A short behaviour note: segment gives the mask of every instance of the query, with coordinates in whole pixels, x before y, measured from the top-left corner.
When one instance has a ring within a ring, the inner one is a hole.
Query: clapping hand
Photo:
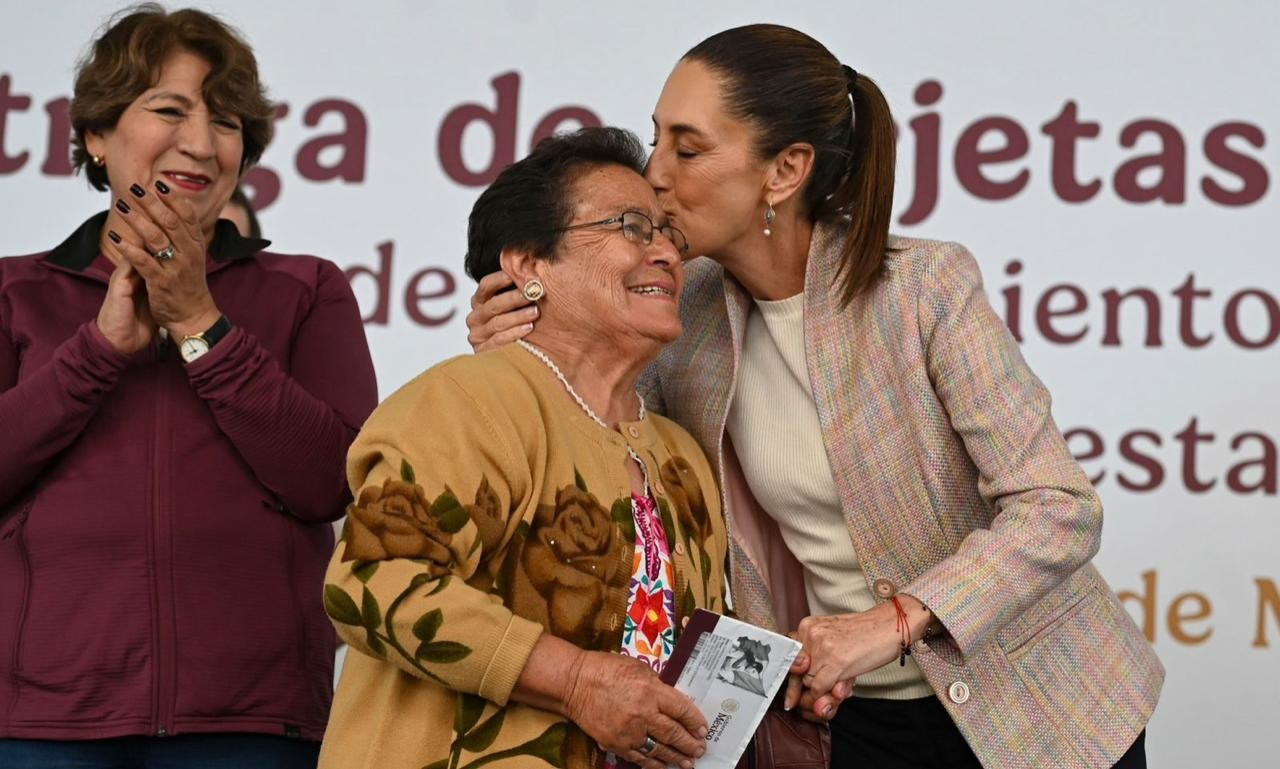
[[[207,286],[205,266],[207,245],[205,236],[189,202],[171,194],[164,181],[157,181],[150,192],[137,183],[130,187],[130,200],[120,199],[115,203],[117,228],[108,232],[111,247],[118,254],[121,267],[127,264],[145,284],[146,305],[154,324],[167,329],[172,336],[178,339],[205,331],[216,322],[220,315]],[[126,273],[119,280],[134,281]]]

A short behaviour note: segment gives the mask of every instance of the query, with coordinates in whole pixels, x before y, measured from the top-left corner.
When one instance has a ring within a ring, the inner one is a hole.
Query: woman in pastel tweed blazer
[[[692,252],[710,257],[687,264],[682,336],[649,369],[647,402],[687,428],[700,441],[721,481],[729,532],[732,597],[738,614],[763,626],[796,632],[806,647],[787,701],[831,725],[836,767],[1145,767],[1143,735],[1163,682],[1163,667],[1092,562],[1101,533],[1101,504],[1050,415],[1050,397],[985,299],[977,263],[961,245],[889,236],[896,136],[886,102],[874,83],[841,63],[815,40],[787,27],[756,25],[722,32],[693,47],[670,75],[654,113],[655,145],[646,174],[667,214],[688,236]],[[498,276],[479,288],[469,323],[473,345],[501,344],[528,332],[532,319]]]

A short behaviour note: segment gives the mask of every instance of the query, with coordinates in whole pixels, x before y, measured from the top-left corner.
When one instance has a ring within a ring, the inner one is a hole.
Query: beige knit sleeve
[[[348,453],[348,475],[355,500],[349,508],[343,534],[325,576],[324,605],[340,636],[357,652],[380,659],[411,675],[504,705],[542,631],[542,625],[513,614],[503,603],[496,588],[500,570],[496,558],[518,523],[511,510],[523,497],[530,482],[527,462],[514,460],[518,441],[495,406],[482,405],[441,367],[435,367],[400,390],[374,412]]]

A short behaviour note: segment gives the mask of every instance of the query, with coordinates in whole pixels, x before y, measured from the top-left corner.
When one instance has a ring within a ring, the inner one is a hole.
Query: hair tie
[[[846,77],[848,89],[851,95],[854,93],[856,86],[858,75],[857,71],[845,64],[841,64],[841,67]]]

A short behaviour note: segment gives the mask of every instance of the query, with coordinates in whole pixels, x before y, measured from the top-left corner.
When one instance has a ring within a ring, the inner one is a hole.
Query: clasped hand
[[[146,190],[136,184],[132,186],[130,198],[118,200],[108,221],[108,238],[102,246],[116,264],[97,321],[99,328],[110,343],[122,353],[133,354],[147,346],[162,327],[177,339],[206,330],[218,319],[219,313],[207,286],[205,264],[207,244],[199,223],[189,202],[161,191],[169,189],[158,183],[154,190]]]
[[[803,648],[790,669],[784,705],[788,709],[799,707],[802,716],[810,720],[824,722],[834,716],[839,705],[854,693],[855,678],[898,658],[901,651],[901,637],[897,628],[897,615],[893,605],[886,603],[864,612],[829,616],[811,616],[802,620],[797,631],[789,635],[803,644]]]

